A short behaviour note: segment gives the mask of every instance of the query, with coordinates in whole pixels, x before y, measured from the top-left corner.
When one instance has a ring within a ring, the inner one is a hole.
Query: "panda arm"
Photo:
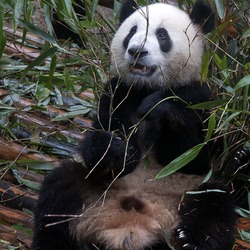
[[[211,92],[206,84],[201,85],[199,82],[194,82],[189,85],[180,87],[173,91],[169,90],[165,91],[156,91],[152,94],[146,97],[138,109],[138,113],[140,117],[145,117],[146,119],[155,120],[163,119],[164,117],[168,120],[168,124],[172,120],[176,120],[176,122],[183,123],[181,117],[185,115],[186,112],[192,111],[191,109],[187,109],[188,105],[198,104],[199,103],[208,101],[211,97]],[[186,124],[184,122],[184,127]]]
[[[60,167],[54,169],[44,180],[40,192],[40,197],[34,214],[35,218],[35,226],[33,242],[30,250],[77,250],[79,249],[70,234],[69,227],[69,222],[63,222],[63,221],[72,217],[66,215],[77,215],[82,208],[84,203],[84,190],[91,190],[91,183],[84,179],[86,174],[82,165],[69,160],[62,162]]]
[[[210,249],[217,250],[222,250],[231,249],[234,242],[234,226],[237,219],[232,199],[226,187],[219,183],[211,183],[203,183],[196,192],[190,193],[186,193],[181,203],[179,211],[180,217],[180,221],[179,225],[175,230],[173,242],[177,246],[176,249],[189,249],[206,250]]]
[[[137,164],[140,157],[140,152],[134,139],[126,140],[129,133],[129,129],[132,125],[130,114],[132,113],[130,103],[129,89],[127,86],[121,86],[117,87],[118,83],[118,80],[114,78],[101,96],[98,113],[93,122],[93,129],[86,132],[85,137],[80,144],[78,152],[82,157],[87,168],[91,170],[96,178],[110,178],[118,175],[124,175],[134,170],[134,169]]]
[[[170,91],[157,91],[145,98],[138,109],[138,115],[143,121],[143,132],[141,136],[143,138],[147,138],[147,148],[153,145],[153,147],[157,161],[162,165],[166,165],[180,155],[196,145],[204,141],[203,123],[205,114],[200,110],[196,110],[189,108],[189,104],[196,104],[196,103],[208,101],[210,96],[210,92],[206,86],[201,86],[199,82],[190,86],[183,86],[176,90],[174,94]],[[205,172],[209,169],[208,148],[205,146],[196,158],[187,166],[181,169],[182,172],[200,174]],[[200,162],[206,163],[201,166]]]

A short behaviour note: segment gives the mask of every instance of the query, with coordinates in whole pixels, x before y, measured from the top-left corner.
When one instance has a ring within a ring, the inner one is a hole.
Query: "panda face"
[[[139,9],[127,18],[121,25],[114,37],[111,46],[113,73],[121,78],[128,84],[136,84],[140,86],[148,86],[153,88],[158,87],[164,88],[176,87],[187,84],[191,81],[195,80],[199,80],[199,73],[203,49],[203,43],[201,37],[201,33],[198,25],[194,25],[189,17],[186,13],[171,5],[161,3],[157,3]]]

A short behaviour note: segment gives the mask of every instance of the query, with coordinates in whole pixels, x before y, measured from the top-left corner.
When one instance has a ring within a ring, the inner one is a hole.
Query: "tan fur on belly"
[[[145,167],[141,164],[135,171],[130,174],[115,181],[107,191],[103,190],[103,193],[96,193],[94,189],[90,199],[84,204],[84,208],[80,217],[71,222],[71,231],[80,243],[87,242],[99,245],[105,245],[107,249],[111,249],[130,250],[128,249],[139,250],[148,247],[160,241],[164,241],[164,233],[171,232],[178,222],[178,205],[185,191],[193,189],[202,182],[202,177],[198,176],[191,176],[180,173],[175,173],[165,178],[158,180],[154,180],[154,178],[161,168],[155,164]]]

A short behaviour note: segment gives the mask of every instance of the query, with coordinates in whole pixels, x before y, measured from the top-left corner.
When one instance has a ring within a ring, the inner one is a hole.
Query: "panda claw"
[[[186,243],[183,245],[183,249],[186,250],[198,250],[198,247],[190,243]]]
[[[188,234],[186,230],[181,228],[177,228],[179,229],[176,229],[176,234],[178,238],[178,239],[182,240],[187,239],[189,235]]]
[[[178,242],[179,240],[179,245],[183,246],[181,248],[181,249],[186,250],[197,250],[200,248],[194,243],[192,243],[192,241],[190,233],[184,228],[179,228],[175,230],[175,234],[177,238]]]
[[[187,238],[187,235],[184,233],[186,232],[180,229],[178,231],[178,238],[181,239]]]

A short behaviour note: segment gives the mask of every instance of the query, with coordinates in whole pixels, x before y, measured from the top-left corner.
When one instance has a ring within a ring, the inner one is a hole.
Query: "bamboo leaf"
[[[56,47],[51,47],[53,48],[50,48],[45,51],[31,63],[28,66],[23,72],[21,78],[22,79],[29,71],[31,69],[34,67],[39,65],[44,62],[47,58],[52,56],[56,53],[57,49]]]
[[[184,153],[175,159],[166,166],[159,172],[155,178],[158,179],[165,177],[175,172],[183,167],[194,159],[199,153],[205,144],[203,143],[199,144],[188,150]]]
[[[70,119],[80,115],[80,116],[88,113],[91,109],[86,107],[87,108],[82,107],[82,109],[69,112],[65,113],[66,114],[59,115],[52,119],[51,121],[62,121]]]
[[[211,139],[214,129],[216,125],[216,113],[214,113],[216,112],[212,113],[209,119],[208,125],[208,129],[207,134],[205,140],[207,142]]]
[[[13,23],[14,29],[15,31],[16,29],[19,24],[20,19],[23,13],[24,4],[24,0],[16,0],[14,7],[13,19]]]
[[[216,6],[217,12],[220,18],[223,19],[224,15],[224,7],[223,0],[215,0],[215,4]]]
[[[91,20],[95,19],[94,18],[94,15],[96,11],[96,10],[99,0],[92,0],[91,3]]]
[[[46,32],[33,24],[24,20],[20,20],[20,22],[27,30],[40,37],[46,41],[50,43],[56,43],[56,42],[55,38],[54,38]]]
[[[210,51],[208,50],[204,52],[202,60],[201,68],[201,72],[202,78],[205,78],[206,79],[208,75],[208,71],[209,61],[211,57]]]
[[[226,104],[229,101],[226,99],[218,99],[218,100],[206,102],[198,103],[200,104],[191,105],[190,108],[197,109],[212,109],[217,108]]]
[[[55,53],[52,57],[51,64],[50,63],[49,78],[49,84],[52,85],[52,83],[53,75],[54,75],[57,64],[57,57]]]
[[[245,218],[250,218],[250,210],[248,210],[241,208],[239,208],[239,207],[234,210],[241,216]]]
[[[2,3],[0,3],[0,58],[1,58],[5,49],[6,42],[6,38],[3,30],[4,12],[4,7]]]
[[[35,95],[39,102],[41,102],[48,98],[50,94],[51,93],[49,89],[42,86],[37,86],[37,88],[35,94]]]
[[[249,29],[245,31],[242,35],[242,38],[246,38],[250,36],[250,27]]]
[[[238,82],[234,88],[235,93],[238,89],[245,87],[245,86],[250,85],[250,74],[248,75],[247,75]]]
[[[216,133],[220,131],[224,128],[228,128],[228,125],[229,127],[231,121],[241,113],[242,112],[235,112],[237,111],[234,112],[226,119],[224,121],[216,130],[215,133],[216,131]]]

